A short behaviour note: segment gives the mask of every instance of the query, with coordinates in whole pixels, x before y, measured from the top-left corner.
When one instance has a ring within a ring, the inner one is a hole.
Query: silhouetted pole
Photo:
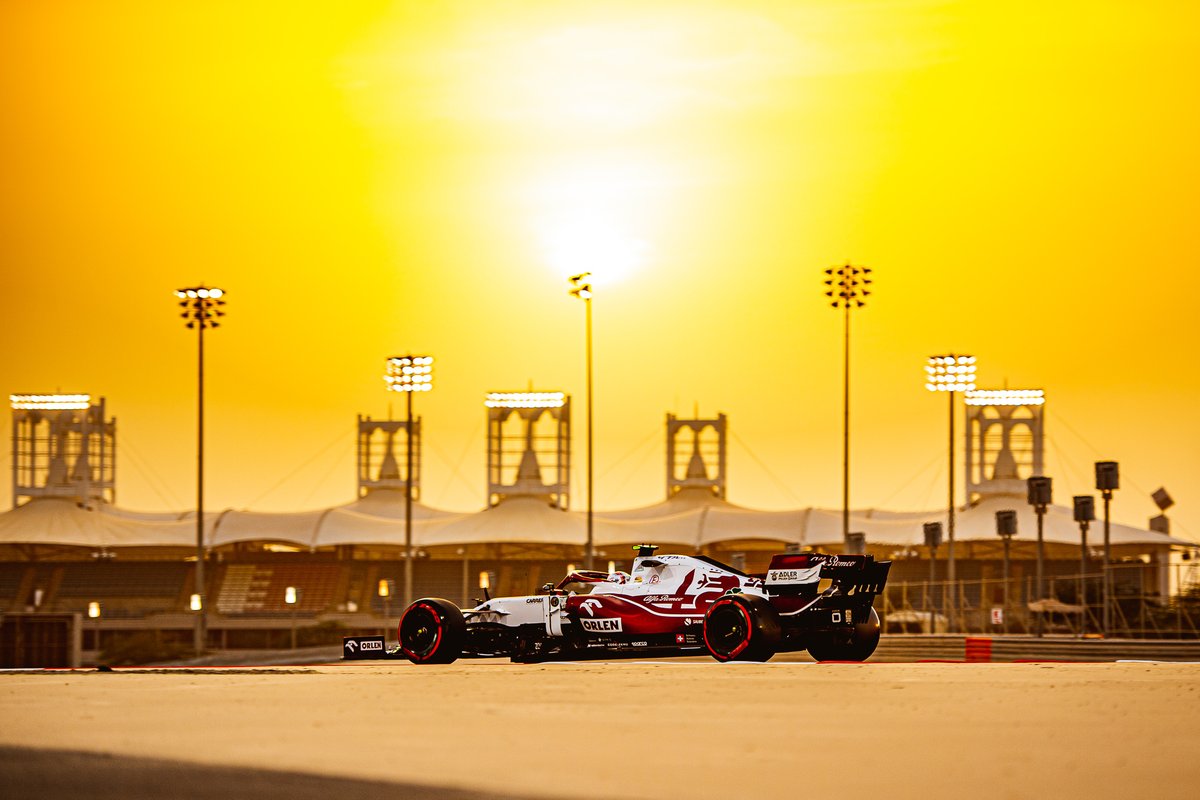
[[[954,399],[957,392],[970,391],[975,389],[976,360],[974,356],[949,354],[929,357],[926,369],[926,388],[930,391],[945,391],[949,396],[948,500],[948,564],[947,571],[950,632],[957,632],[955,537],[955,472],[954,467],[955,451],[954,442],[955,404]]]
[[[1116,461],[1095,462],[1096,487],[1101,493],[1104,505],[1104,563],[1102,573],[1103,593],[1102,632],[1106,637],[1110,635],[1111,629],[1112,580],[1110,538],[1110,506],[1114,490],[1119,489],[1119,466]]]
[[[1002,631],[1007,635],[1009,623],[1009,599],[1010,561],[1010,550],[1011,538],[1017,533],[1017,519],[1015,510],[1002,510],[996,512],[996,522],[997,532],[1003,541],[1003,624]]]
[[[587,405],[587,468],[586,553],[587,569],[593,569],[595,556],[594,537],[594,438],[593,347],[592,303],[590,297],[585,302],[586,314],[586,383]]]
[[[412,507],[414,500],[414,444],[417,438],[414,434],[413,397],[414,392],[426,392],[432,390],[432,356],[419,356],[408,355],[388,358],[385,378],[389,391],[403,391],[406,395],[406,431],[405,522],[404,604],[406,608],[413,600],[413,576]]]
[[[570,294],[583,300],[585,304],[585,344],[587,409],[586,420],[587,475],[586,486],[586,526],[585,569],[592,570],[594,566],[593,487],[594,464],[593,455],[593,383],[592,306],[591,301],[593,293],[589,279],[592,273],[586,272],[573,276],[569,279],[572,286]]]
[[[199,604],[194,626],[194,650],[198,656],[204,652],[207,638],[207,599],[205,570],[206,558],[204,542],[204,330],[209,327],[220,327],[216,318],[226,315],[220,308],[226,304],[222,298],[225,293],[221,288],[200,286],[177,289],[174,294],[180,299],[179,306],[185,309],[180,316],[188,320],[185,327],[197,330],[198,340],[197,469],[196,534],[197,550],[195,580]]]
[[[1095,519],[1094,506],[1094,498],[1089,495],[1073,497],[1074,519],[1079,523],[1081,536],[1079,589],[1079,600],[1081,609],[1080,628],[1080,637],[1085,633],[1087,625],[1086,577],[1088,556],[1087,543],[1087,534],[1090,522]]]
[[[929,597],[930,633],[936,633],[936,604],[934,600],[934,589],[936,574],[936,553],[942,539],[942,526],[940,522],[929,522],[924,524],[923,528],[925,543],[930,552],[929,581]]]
[[[404,602],[405,609],[413,602],[412,523],[412,507],[414,495],[413,488],[413,454],[414,436],[413,417],[413,392],[409,390],[406,394],[406,431],[405,516]]]
[[[1027,502],[1034,507],[1037,518],[1036,576],[1035,580],[1037,599],[1040,603],[1044,598],[1044,538],[1043,534],[1044,518],[1048,506],[1052,504],[1052,479],[1044,476],[1034,476],[1027,479]],[[1043,610],[1036,617],[1035,632],[1036,636],[1041,637],[1043,633],[1045,611]]]
[[[842,308],[844,312],[843,448],[843,548],[848,549],[850,533],[849,468],[849,438],[850,336],[850,309],[865,307],[865,299],[871,292],[865,288],[873,282],[868,276],[873,271],[869,268],[858,268],[847,264],[837,269],[829,268],[825,270],[826,278],[824,282],[828,288],[824,294],[831,299],[830,305],[835,308]]]
[[[947,575],[950,607],[949,624],[950,632],[958,632],[957,606],[955,542],[956,515],[955,500],[954,438],[955,432],[955,392],[947,392],[949,403],[949,452],[948,467],[949,474],[948,487],[948,545],[947,554],[948,560]]]

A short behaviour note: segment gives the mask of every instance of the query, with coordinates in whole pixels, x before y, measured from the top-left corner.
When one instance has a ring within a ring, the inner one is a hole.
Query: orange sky
[[[852,501],[856,507],[937,508],[945,501],[946,402],[921,388],[924,357],[951,350],[978,356],[981,387],[1038,387],[1047,390],[1048,467],[1060,503],[1092,489],[1091,462],[1113,458],[1123,465],[1115,518],[1140,525],[1156,512],[1147,494],[1164,485],[1175,498],[1174,532],[1200,540],[1200,392],[1194,300],[1200,287],[1200,103],[1200,13],[1192,2],[1094,2],[1081,15],[1073,4],[898,2],[407,2],[342,4],[197,2],[11,2],[0,5],[0,343],[0,392],[81,391],[106,396],[119,424],[119,503],[141,509],[181,509],[194,505],[194,335],[182,327],[171,290],[205,280],[228,291],[228,323],[209,338],[208,506],[277,510],[319,507],[352,499],[355,414],[387,415],[383,358],[408,350],[436,355],[436,389],[417,402],[426,424],[426,502],[464,510],[484,504],[484,393],[529,385],[575,395],[578,464],[583,458],[583,306],[566,295],[565,270],[596,264],[596,507],[633,507],[662,498],[665,412],[731,415],[730,500],[758,507],[841,506],[841,323],[822,298],[821,270],[849,259],[876,269],[877,295],[854,321]],[[0,505],[10,501],[6,455]]]

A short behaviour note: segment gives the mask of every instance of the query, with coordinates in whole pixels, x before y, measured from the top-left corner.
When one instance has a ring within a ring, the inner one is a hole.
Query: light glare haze
[[[568,295],[567,275],[594,271],[596,508],[617,510],[656,502],[664,496],[665,414],[730,415],[729,500],[765,509],[841,506],[842,318],[823,295],[823,269],[849,262],[875,270],[875,292],[852,318],[851,506],[935,510],[946,506],[947,401],[923,388],[926,357],[951,352],[976,355],[980,388],[1043,388],[1047,395],[1047,466],[1059,505],[1093,491],[1093,461],[1121,462],[1114,519],[1142,526],[1158,511],[1148,495],[1163,485],[1175,499],[1172,534],[1200,540],[1200,379],[1195,304],[1200,284],[1200,103],[1200,6],[1184,2],[1007,3],[903,2],[349,2],[8,2],[0,6],[0,343],[0,392],[69,391],[104,396],[118,423],[118,505],[180,512],[195,506],[196,337],[180,317],[173,290],[203,282],[225,289],[228,315],[206,338],[206,507],[280,511],[339,505],[355,498],[355,415],[403,415],[403,397],[384,392],[384,358],[408,352],[434,355],[434,389],[415,398],[425,435],[423,502],[446,510],[485,506],[485,392],[561,389],[574,397],[574,509],[584,508],[584,305]],[[11,503],[11,463],[4,456],[0,508]]]

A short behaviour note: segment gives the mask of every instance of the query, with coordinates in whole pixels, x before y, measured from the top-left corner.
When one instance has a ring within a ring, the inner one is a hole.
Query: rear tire
[[[807,648],[811,656],[818,661],[840,661],[863,662],[873,654],[879,642],[881,628],[880,619],[875,609],[871,607],[869,618],[864,622],[855,624],[853,632],[849,641],[833,639],[827,636],[815,638],[810,642]]]
[[[778,614],[766,599],[755,595],[736,594],[722,596],[711,605],[704,618],[703,629],[704,642],[709,653],[718,661],[767,661],[775,654],[781,638],[781,627]]]
[[[461,654],[466,638],[466,623],[461,611],[455,604],[441,598],[424,598],[415,602],[407,608],[402,616],[397,631],[401,651],[411,662],[419,664],[448,664],[454,662]]]

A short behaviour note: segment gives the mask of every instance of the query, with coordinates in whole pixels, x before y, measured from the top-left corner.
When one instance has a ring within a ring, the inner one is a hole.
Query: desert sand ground
[[[94,781],[107,782],[135,757],[162,759],[193,770],[194,764],[409,784],[433,788],[432,794],[399,787],[342,793],[313,787],[268,796],[352,796],[445,797],[694,798],[788,797],[1179,798],[1200,796],[1200,665],[1149,663],[1069,664],[807,664],[721,665],[711,661],[611,662],[517,665],[501,660],[460,662],[447,667],[415,667],[404,662],[257,669],[22,673],[0,674],[0,745],[112,755]],[[8,750],[2,776],[45,770],[57,760]],[[267,796],[245,780],[213,797]],[[217,771],[182,771],[187,784],[216,780]],[[90,755],[64,762],[86,771]],[[138,783],[144,796],[160,794]]]

